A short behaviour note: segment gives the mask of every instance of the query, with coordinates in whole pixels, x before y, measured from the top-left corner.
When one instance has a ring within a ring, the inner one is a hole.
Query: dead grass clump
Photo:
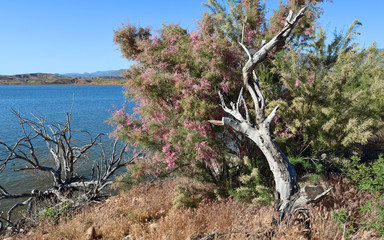
[[[332,191],[328,195],[326,199],[322,201],[322,205],[328,209],[333,209],[346,208],[354,211],[365,202],[370,199],[373,199],[373,195],[367,192],[361,193],[352,185],[345,179],[337,176],[332,175],[327,178],[327,185],[333,187]]]
[[[146,239],[155,239],[160,236],[163,236],[159,239],[199,239],[210,234],[217,236],[230,236],[237,233],[241,234],[245,231],[244,227],[246,226],[248,221],[254,217],[252,213],[254,213],[256,209],[252,209],[252,206],[248,204],[242,203],[232,199],[228,199],[220,202],[210,201],[202,201],[197,209],[172,209],[167,216],[148,226],[147,234],[143,237]],[[136,237],[142,236],[143,235],[138,234],[133,236]]]
[[[126,193],[122,193],[109,199],[105,203],[86,208],[70,220],[61,220],[59,224],[49,223],[43,223],[29,234],[17,236],[17,239],[85,239],[87,230],[93,227],[96,232],[96,238],[103,239],[200,239],[306,239],[343,239],[343,230],[339,228],[332,216],[332,211],[343,209],[357,214],[352,224],[359,224],[366,216],[359,216],[359,205],[373,197],[368,194],[359,192],[343,180],[337,177],[330,177],[326,184],[328,186],[334,186],[334,190],[323,200],[310,209],[310,233],[305,231],[301,224],[296,222],[290,222],[277,227],[272,227],[271,222],[274,211],[273,206],[267,206],[261,207],[246,203],[230,198],[218,201],[206,195],[201,191],[195,190],[200,188],[208,190],[208,186],[200,185],[188,180],[168,180],[161,183],[149,184],[142,184],[134,187]],[[196,208],[177,208],[173,207],[174,200],[177,195],[177,189],[180,185],[185,186],[189,189],[193,189],[192,195],[199,198],[199,203]],[[379,239],[373,232],[364,230],[356,225],[356,230],[350,235],[350,239]]]
[[[96,231],[96,235],[104,239],[121,239],[129,235],[131,231],[146,231],[143,227],[149,223],[165,216],[172,207],[173,193],[175,185],[174,181],[170,180],[163,183],[151,184],[143,184],[135,187],[126,193],[110,198],[103,204],[83,209],[83,212],[77,215],[68,221],[61,220],[58,225],[48,222],[42,222],[38,228],[25,235],[18,236],[18,239],[85,239],[85,233],[90,227],[94,227]]]

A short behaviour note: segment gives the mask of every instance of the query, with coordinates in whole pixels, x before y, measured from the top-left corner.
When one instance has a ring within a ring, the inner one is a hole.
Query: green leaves
[[[384,178],[384,159],[382,153],[378,159],[368,164],[360,162],[360,158],[356,156],[351,157],[352,163],[352,168],[349,170],[348,175],[354,182],[358,184],[359,189],[362,190],[372,192],[376,192],[384,198],[384,184],[383,186]]]
[[[370,163],[362,163],[357,155],[351,158],[352,162],[352,167],[348,171],[348,177],[357,185],[360,190],[370,192],[376,195],[375,201],[367,201],[360,207],[360,211],[363,216],[368,215],[373,217],[366,219],[362,225],[367,228],[375,230],[380,236],[384,236],[384,207],[382,203],[384,198],[384,159],[382,153],[378,158]]]
[[[290,150],[293,154],[318,155],[324,152],[333,152],[338,155],[353,151],[361,152],[364,145],[378,137],[384,137],[383,132],[379,130],[384,126],[384,114],[380,109],[384,108],[383,102],[384,92],[377,90],[384,85],[384,73],[383,54],[378,51],[374,45],[367,49],[357,49],[352,37],[357,34],[356,28],[361,24],[355,21],[345,34],[335,34],[333,39],[328,45],[325,33],[319,28],[316,34],[314,33],[311,40],[300,49],[289,47],[287,51],[281,51],[273,61],[273,71],[280,74],[280,79],[282,86],[281,98],[286,101],[287,108],[282,108],[282,118],[277,122],[276,135],[284,131],[286,125],[295,136],[290,137],[290,141],[284,141],[286,149]],[[304,144],[311,146],[303,152],[299,146]]]

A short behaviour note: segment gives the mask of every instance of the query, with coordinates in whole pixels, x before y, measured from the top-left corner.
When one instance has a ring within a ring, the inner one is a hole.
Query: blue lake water
[[[14,143],[21,137],[21,129],[17,118],[11,109],[13,109],[20,112],[22,116],[32,119],[31,113],[38,114],[45,117],[48,120],[62,122],[66,119],[65,112],[69,112],[74,99],[74,105],[72,115],[72,130],[87,130],[94,136],[99,133],[109,133],[114,129],[105,123],[111,116],[111,112],[117,108],[121,108],[125,103],[122,86],[93,86],[71,85],[0,85],[0,139],[10,145]],[[45,188],[50,187],[50,182],[46,176],[36,173],[16,172],[12,171],[17,167],[17,164],[8,166],[0,175],[0,184],[12,193],[16,193],[25,192],[36,187]],[[89,167],[80,167],[89,165],[97,155],[91,155],[96,153],[90,153],[89,159],[79,164],[81,173],[87,175],[85,171],[89,171]],[[49,162],[49,156],[43,143],[36,146],[40,152],[41,156]],[[89,138],[84,135],[79,135],[75,142],[80,145],[89,142]],[[104,145],[108,146],[111,141],[107,136],[103,136]],[[0,202],[0,212],[10,203]]]

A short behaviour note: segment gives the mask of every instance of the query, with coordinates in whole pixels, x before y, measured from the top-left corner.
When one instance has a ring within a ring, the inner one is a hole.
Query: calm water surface
[[[0,138],[5,142],[11,145],[17,141],[21,136],[21,129],[16,116],[12,113],[11,108],[20,112],[22,116],[33,118],[32,113],[37,113],[47,118],[45,119],[61,122],[66,121],[65,112],[69,112],[73,101],[73,95],[75,99],[72,117],[72,130],[87,130],[94,136],[100,133],[109,133],[113,129],[104,122],[111,117],[111,111],[117,108],[121,108],[125,101],[122,86],[88,86],[64,85],[0,85]],[[17,172],[12,171],[21,165],[17,164],[8,166],[0,175],[0,184],[12,193],[17,193],[29,191],[34,188],[46,188],[50,187],[49,175],[41,175],[37,173]],[[89,163],[99,156],[96,152],[91,152],[87,160],[79,163],[80,168],[79,173],[87,175]],[[44,161],[49,161],[49,155],[46,150],[44,143],[39,143],[37,147],[40,155]],[[80,135],[76,137],[76,143],[80,145],[88,142],[90,138]],[[9,206],[12,202],[1,201],[0,204],[0,212]],[[108,147],[111,141],[106,135],[103,140]]]

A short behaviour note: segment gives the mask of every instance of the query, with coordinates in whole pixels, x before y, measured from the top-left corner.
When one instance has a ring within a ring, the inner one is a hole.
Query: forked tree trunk
[[[283,211],[293,195],[298,192],[299,188],[297,181],[297,174],[292,164],[288,160],[287,158],[277,145],[270,133],[268,118],[264,118],[261,123],[257,125],[258,129],[245,122],[239,122],[230,118],[224,117],[221,124],[229,126],[235,130],[244,134],[254,142],[260,149],[268,162],[270,170],[272,171],[275,182],[275,194],[276,200],[279,200],[278,207],[278,211]]]
[[[318,200],[332,189],[325,191],[320,187],[310,187],[306,188],[301,191],[297,182],[297,174],[293,166],[278,146],[275,141],[270,131],[270,124],[275,116],[278,106],[267,116],[265,114],[265,100],[263,95],[260,90],[258,80],[254,70],[259,63],[265,59],[269,51],[276,47],[284,45],[287,38],[292,30],[299,20],[304,15],[305,9],[303,7],[295,17],[291,10],[283,28],[279,33],[252,56],[247,48],[241,43],[239,43],[247,54],[249,58],[242,70],[243,74],[242,76],[244,85],[250,94],[254,103],[255,113],[255,119],[251,121],[246,103],[242,95],[243,88],[235,105],[232,101],[229,109],[225,104],[223,96],[219,93],[222,107],[225,112],[229,113],[232,117],[223,117],[221,121],[215,120],[210,120],[209,122],[216,125],[226,125],[250,138],[260,149],[268,162],[270,170],[272,171],[275,183],[275,198],[276,202],[275,206],[280,215],[279,222],[288,214],[290,215],[298,211],[307,211],[307,204]],[[245,112],[245,118],[240,111],[242,105]]]

